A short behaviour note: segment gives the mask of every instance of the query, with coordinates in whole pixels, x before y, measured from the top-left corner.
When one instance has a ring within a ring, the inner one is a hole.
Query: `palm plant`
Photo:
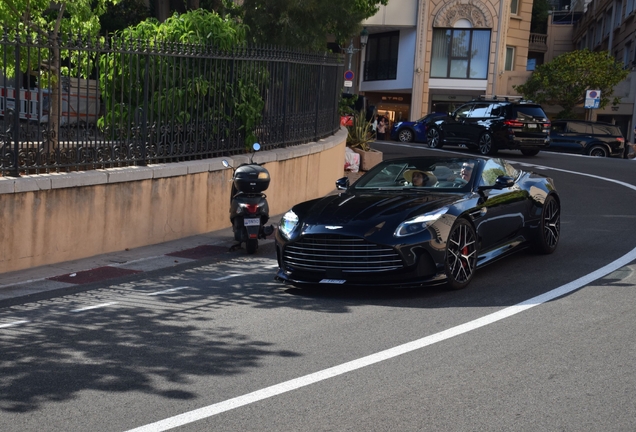
[[[354,113],[353,126],[347,126],[348,134],[346,144],[352,148],[358,148],[364,151],[369,151],[370,149],[369,142],[373,141],[374,139],[372,128],[372,122],[366,119],[366,116],[364,110]]]

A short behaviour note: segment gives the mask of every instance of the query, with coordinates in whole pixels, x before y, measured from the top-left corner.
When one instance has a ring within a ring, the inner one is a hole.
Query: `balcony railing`
[[[535,33],[531,33],[529,40],[529,51],[542,52],[548,52],[547,41],[547,35]]]

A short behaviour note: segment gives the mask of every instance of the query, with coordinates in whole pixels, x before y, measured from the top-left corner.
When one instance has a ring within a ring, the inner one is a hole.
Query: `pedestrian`
[[[385,117],[381,116],[378,123],[377,130],[377,139],[382,140],[386,139],[385,138],[386,129],[387,123]]]

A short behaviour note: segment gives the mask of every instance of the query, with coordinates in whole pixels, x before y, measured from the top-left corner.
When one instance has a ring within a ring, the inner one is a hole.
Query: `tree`
[[[16,70],[15,65],[9,64],[6,72],[9,77],[17,76],[20,72],[39,74],[39,82],[48,84],[51,90],[50,125],[55,133],[50,135],[54,138],[49,143],[56,147],[59,125],[54,123],[61,111],[61,102],[59,81],[60,73],[64,70],[76,76],[87,78],[92,68],[93,59],[60,49],[58,41],[62,37],[66,38],[70,35],[97,36],[100,29],[99,16],[105,12],[107,3],[117,4],[120,0],[43,0],[39,1],[23,0],[3,0],[0,4],[0,20],[10,36],[23,41],[38,40],[52,47],[41,56],[35,55],[27,55],[26,50],[21,57],[20,70]],[[12,45],[0,45],[0,53],[11,57],[14,48]],[[61,60],[68,60],[62,69]]]
[[[547,34],[547,28],[548,24],[549,12],[552,8],[552,6],[549,0],[534,0],[533,3],[530,32],[532,33]]]
[[[340,44],[344,42],[361,30],[360,22],[374,15],[379,9],[379,5],[386,5],[389,0],[352,0],[348,1],[336,0],[245,0],[243,4],[244,21],[250,29],[248,41],[259,44],[269,44],[315,50],[324,50],[327,45],[327,37],[332,34]]]
[[[628,76],[629,71],[624,69],[623,63],[615,60],[609,52],[593,52],[586,49],[569,52],[556,57],[550,62],[538,66],[528,81],[522,85],[512,87],[526,98],[531,99],[539,103],[549,105],[560,105],[563,109],[556,118],[566,118],[572,116],[574,107],[583,104],[587,90],[601,90],[600,108],[604,108],[611,101],[614,106],[621,101],[618,97],[612,98],[614,87]]]
[[[237,121],[247,148],[257,140],[254,130],[261,117],[264,104],[256,81],[268,82],[267,71],[263,64],[257,61],[234,61],[231,56],[214,62],[214,67],[206,67],[204,55],[209,49],[229,53],[234,49],[245,48],[246,28],[242,23],[224,18],[214,12],[198,9],[181,14],[176,13],[161,23],[156,18],[150,18],[136,25],[115,33],[112,42],[116,49],[114,55],[101,57],[100,78],[101,92],[106,108],[105,116],[98,121],[99,128],[114,127],[119,130],[126,130],[140,109],[147,93],[151,102],[146,109],[147,118],[156,120],[163,118],[186,127],[192,122],[193,105],[203,120],[215,125],[226,125]],[[126,47],[136,46],[142,40],[144,44],[132,54]],[[148,79],[139,79],[138,71],[148,70]],[[231,128],[217,127],[216,134],[227,133]],[[156,55],[138,55],[145,51]],[[174,54],[192,52],[191,56]]]

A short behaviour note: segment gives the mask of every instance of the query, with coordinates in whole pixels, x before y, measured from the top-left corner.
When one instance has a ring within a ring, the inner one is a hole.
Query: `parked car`
[[[395,122],[391,130],[390,136],[392,140],[396,140],[402,142],[416,142],[425,143],[427,142],[426,131],[426,124],[429,119],[444,117],[446,113],[431,113],[415,121],[405,121]]]
[[[562,152],[574,153],[600,157],[617,157],[622,158],[625,150],[625,140],[619,127],[608,123],[573,120],[556,120],[552,123],[550,135],[551,142],[550,146],[550,150]]]
[[[432,118],[426,122],[428,147],[435,148],[440,148],[444,145],[463,145],[469,148],[478,150],[482,155],[495,155],[499,149],[517,149],[527,156],[533,156],[550,145],[550,121],[540,105],[522,100],[513,100],[508,97],[501,98],[495,97],[491,99],[480,98],[464,104],[448,115],[441,118]]]
[[[476,157],[429,157],[392,158],[381,162],[350,186],[346,177],[335,182],[341,193],[297,204],[284,214],[279,224],[275,239],[278,264],[277,279],[298,286],[343,287],[366,286],[404,287],[446,283],[450,289],[460,289],[467,286],[473,278],[476,269],[516,251],[532,246],[537,253],[550,254],[556,249],[560,235],[560,199],[552,179],[539,174],[518,170],[505,160]]]

